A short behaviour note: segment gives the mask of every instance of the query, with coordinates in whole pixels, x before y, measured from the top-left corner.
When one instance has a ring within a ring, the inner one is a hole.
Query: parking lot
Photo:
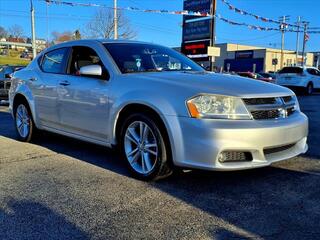
[[[261,169],[236,172],[207,172],[193,171],[182,173],[154,183],[141,182],[130,177],[124,164],[114,151],[101,147],[45,132],[33,145],[16,141],[12,120],[6,106],[0,106],[0,239],[169,239],[173,238],[182,239],[220,239],[243,238],[266,239],[276,238],[283,239],[315,239],[319,237],[320,207],[320,151],[318,151],[320,140],[320,113],[319,108],[320,94],[307,97],[300,97],[300,106],[310,119],[309,152],[305,155]]]

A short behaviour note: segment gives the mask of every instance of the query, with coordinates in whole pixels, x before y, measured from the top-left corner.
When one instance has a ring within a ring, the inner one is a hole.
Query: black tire
[[[170,148],[164,137],[164,133],[162,133],[158,126],[160,125],[156,119],[145,114],[140,113],[136,113],[127,117],[124,121],[120,134],[120,148],[121,154],[126,163],[131,174],[136,178],[147,181],[158,180],[166,177],[172,174],[172,169],[170,166],[168,158],[171,156],[170,152]],[[135,122],[142,122],[146,124],[152,131],[156,140],[157,147],[158,153],[153,169],[149,173],[145,174],[139,173],[141,172],[136,171],[130,163],[128,158],[126,154],[125,145],[125,138],[126,132],[129,126]]]
[[[309,83],[308,84],[305,90],[305,95],[312,95],[314,90],[313,88],[313,84],[311,82]]]
[[[37,130],[35,126],[30,108],[27,102],[22,100],[22,101],[15,103],[13,114],[14,112],[14,124],[16,132],[17,138],[19,141],[26,142],[31,142],[34,138],[35,134]],[[19,131],[18,128],[17,120],[18,114],[17,116],[17,111],[20,105],[25,107],[29,120],[27,121],[29,124],[29,130],[27,135],[26,136],[22,136]]]

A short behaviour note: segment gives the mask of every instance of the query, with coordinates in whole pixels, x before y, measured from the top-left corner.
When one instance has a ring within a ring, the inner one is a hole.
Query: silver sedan
[[[45,130],[109,147],[118,146],[131,172],[137,177],[147,180],[156,179],[170,175],[174,167],[213,170],[239,170],[267,166],[274,162],[291,158],[307,151],[308,119],[300,110],[297,99],[293,92],[286,88],[264,82],[254,81],[236,76],[229,76],[207,72],[191,60],[171,49],[153,44],[128,41],[93,40],[81,40],[56,45],[44,51],[25,68],[14,75],[9,95],[11,112],[15,121],[18,138],[22,141],[31,142],[37,130]]]

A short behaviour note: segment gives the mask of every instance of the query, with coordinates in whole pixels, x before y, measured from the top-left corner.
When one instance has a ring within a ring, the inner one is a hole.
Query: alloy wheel
[[[30,131],[30,124],[31,120],[27,109],[26,109],[25,105],[22,104],[17,107],[16,116],[16,124],[17,130],[19,134],[22,138],[26,138],[29,135]]]
[[[151,128],[145,123],[141,121],[135,121],[129,125],[126,131],[124,138],[124,143],[125,153],[128,161],[132,168],[137,172],[141,174],[147,175],[152,172],[156,164],[158,157],[158,146],[156,137]]]

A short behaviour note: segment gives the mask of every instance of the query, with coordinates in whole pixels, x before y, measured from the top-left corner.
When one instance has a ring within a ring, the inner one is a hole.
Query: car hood
[[[216,94],[241,97],[274,97],[291,95],[295,94],[287,88],[265,82],[232,75],[220,74],[205,72],[156,72],[154,73],[146,73],[130,74],[131,76],[135,76],[140,79],[151,81],[163,82],[165,84],[171,84],[178,85],[182,92],[183,88],[187,90],[193,90],[195,94],[203,93]]]

